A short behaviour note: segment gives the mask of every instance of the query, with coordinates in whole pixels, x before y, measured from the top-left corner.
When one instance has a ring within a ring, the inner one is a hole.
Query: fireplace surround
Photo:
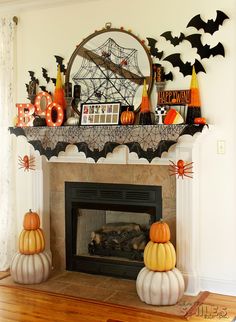
[[[163,216],[169,218],[169,213],[176,215],[176,240],[177,266],[183,274],[186,284],[186,294],[196,294],[200,291],[199,260],[199,184],[199,158],[199,147],[205,138],[208,128],[206,127],[201,133],[197,132],[193,135],[184,134],[168,149],[162,152],[161,157],[154,157],[150,163],[143,157],[139,158],[137,154],[130,150],[128,146],[119,145],[105,156],[100,158],[97,163],[83,152],[79,152],[75,145],[67,145],[65,152],[61,151],[58,157],[52,157],[49,161],[33,149],[21,135],[17,139],[17,149],[16,154],[22,155],[22,153],[34,155],[36,159],[36,170],[26,174],[19,172],[17,180],[17,208],[19,214],[24,214],[30,207],[40,214],[42,226],[45,232],[47,249],[48,253],[52,249],[53,258],[57,260],[53,263],[55,268],[63,267],[63,260],[59,258],[59,252],[63,253],[65,245],[64,230],[64,217],[57,217],[56,213],[63,213],[64,205],[62,201],[62,193],[64,196],[64,183],[69,177],[69,181],[94,182],[92,176],[96,176],[96,182],[114,182],[108,180],[108,174],[112,171],[118,183],[134,183],[139,178],[142,184],[159,185],[161,179],[165,181],[173,180],[175,188],[170,192],[175,196],[170,199],[167,189],[163,188]],[[168,175],[168,165],[172,159],[175,163],[180,159],[189,162],[193,162],[193,178],[177,179]],[[18,219],[20,228],[23,219],[20,215]],[[132,168],[131,172],[126,170]]]
[[[103,224],[107,224],[106,211],[113,211],[113,224],[120,222],[120,217],[119,213],[125,217],[126,223],[131,223],[134,218],[143,214],[148,214],[148,220],[145,224],[145,230],[146,232],[152,223],[162,218],[162,190],[160,186],[135,185],[127,184],[88,183],[86,182],[65,182],[65,211],[66,269],[85,272],[136,279],[139,272],[143,265],[143,261],[124,258],[124,254],[129,255],[133,254],[142,255],[136,250],[129,251],[110,249],[109,253],[114,256],[99,256],[91,255],[84,250],[85,254],[80,254],[76,246],[78,238],[82,244],[82,238],[77,234],[87,235],[86,243],[89,245],[91,232],[91,227],[100,228],[101,222],[99,210],[105,211],[105,217],[102,211]],[[82,229],[78,230],[78,224],[81,220],[80,208],[87,210],[94,209],[93,216],[84,213],[88,220],[81,225]],[[92,224],[88,223],[92,220]],[[138,227],[140,225],[134,224]]]

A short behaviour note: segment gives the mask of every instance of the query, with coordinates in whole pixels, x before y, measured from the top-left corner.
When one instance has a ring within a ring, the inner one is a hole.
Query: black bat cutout
[[[154,57],[161,59],[163,55],[163,51],[158,51],[158,50],[155,46],[157,42],[158,41],[152,38],[147,37],[146,39],[148,40],[148,45],[150,48],[150,54]]]
[[[187,26],[188,27],[194,27],[198,30],[203,29],[205,33],[209,33],[212,35],[219,29],[220,25],[222,25],[224,21],[225,20],[230,18],[223,12],[219,10],[217,10],[217,15],[215,20],[212,19],[207,21],[208,22],[203,21],[199,13],[198,15],[197,15],[192,18],[189,22]]]
[[[51,95],[51,92],[47,91],[46,86],[39,86],[42,91],[47,93]]]
[[[50,81],[50,77],[48,75],[48,71],[44,68],[42,66],[42,74],[48,84]]]
[[[185,39],[185,35],[181,32],[179,37],[175,36],[175,37],[172,36],[172,32],[171,31],[167,31],[163,33],[160,36],[164,37],[167,41],[170,41],[173,46],[177,46],[178,45]]]
[[[30,76],[31,81],[36,82],[34,83],[39,84],[39,80],[36,78],[35,78],[34,74],[35,76],[35,72],[31,71],[28,71],[28,72]]]
[[[181,59],[179,53],[178,53],[167,56],[163,60],[170,62],[173,66],[174,67],[179,67],[179,71],[184,75],[184,77],[188,75],[192,75],[192,69],[193,65],[194,65],[196,73],[203,72],[205,73],[205,70],[201,63],[197,60],[195,60],[194,64],[192,64],[189,62],[184,63]]]
[[[56,78],[51,78],[51,82],[52,81],[55,86],[56,84]]]
[[[192,47],[197,49],[197,52],[201,58],[201,59],[208,58],[212,55],[213,56],[219,55],[224,56],[225,56],[225,51],[223,46],[220,42],[215,46],[211,48],[210,47],[209,45],[203,45],[201,41],[201,34],[193,34],[186,37],[184,38],[191,43]]]
[[[62,56],[55,55],[54,56],[56,59],[56,63],[59,64],[60,68],[60,71],[65,74],[66,73],[66,69],[64,64],[63,63],[64,58],[60,57]]]
[[[164,74],[164,78],[166,81],[171,80],[172,81],[173,80],[173,76],[172,72],[167,73],[169,74]]]

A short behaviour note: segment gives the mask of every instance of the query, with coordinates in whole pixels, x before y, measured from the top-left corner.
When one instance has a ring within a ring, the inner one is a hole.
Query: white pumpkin
[[[52,264],[51,262],[51,258],[45,251],[40,253],[31,255],[27,255],[19,253],[16,253],[13,258],[10,267],[11,276],[16,283],[25,284],[38,284],[47,280],[51,271]]]
[[[73,117],[69,117],[66,122],[66,125],[78,125],[80,122],[80,118],[77,116]]]
[[[166,272],[158,272],[152,271],[145,267],[139,272],[137,277],[136,284],[136,289],[140,300],[148,304],[155,305],[174,305],[180,300],[183,295],[185,286],[183,277],[180,271],[176,268]]]

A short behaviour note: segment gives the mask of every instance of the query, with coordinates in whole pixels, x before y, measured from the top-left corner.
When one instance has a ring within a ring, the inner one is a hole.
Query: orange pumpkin
[[[150,240],[153,242],[160,243],[165,243],[169,241],[170,239],[170,230],[168,224],[161,220],[161,221],[156,222],[151,225],[149,233]]]
[[[39,228],[40,226],[40,220],[39,216],[36,212],[32,212],[30,208],[29,212],[26,213],[24,217],[23,226],[25,230],[35,230]]]
[[[37,254],[44,251],[45,247],[45,240],[43,232],[40,228],[36,230],[22,230],[22,231],[19,237],[19,251],[21,254],[30,255]]]
[[[135,115],[134,112],[129,110],[129,108],[128,106],[127,110],[122,112],[121,114],[121,118],[120,118],[122,126],[123,125],[131,125],[133,124],[135,119]]]
[[[194,124],[206,124],[206,119],[203,117],[198,117],[194,119]]]

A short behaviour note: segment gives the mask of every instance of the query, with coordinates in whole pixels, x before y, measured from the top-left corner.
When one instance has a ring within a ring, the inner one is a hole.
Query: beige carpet
[[[156,306],[148,305],[140,301],[137,295],[135,284],[135,281],[131,280],[119,279],[111,277],[97,275],[93,275],[77,272],[72,272],[64,271],[62,272],[54,272],[50,278],[46,282],[35,285],[21,285],[17,284],[13,281],[11,275],[0,280],[0,285],[5,285],[13,287],[28,288],[35,290],[45,291],[54,293],[103,302],[132,308],[150,312],[165,316],[167,315],[171,316],[175,316],[183,318],[187,318],[195,314],[197,309],[204,301],[207,297],[209,293],[207,292],[200,293],[199,296],[193,297],[184,295],[177,305],[169,306]]]

